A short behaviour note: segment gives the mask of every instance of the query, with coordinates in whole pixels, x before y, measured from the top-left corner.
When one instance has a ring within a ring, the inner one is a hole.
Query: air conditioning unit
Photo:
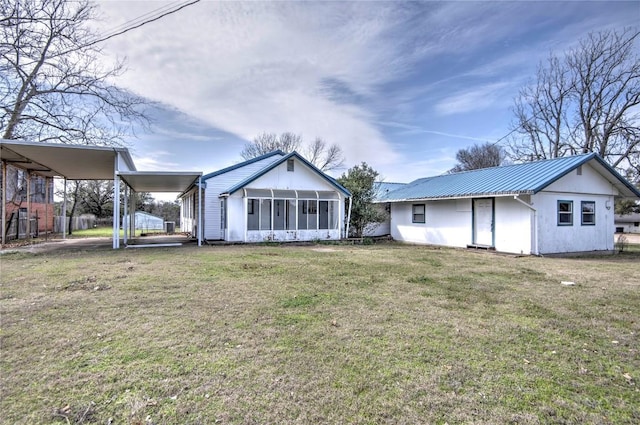
[[[171,221],[167,221],[166,223],[165,221],[165,232],[168,234],[174,234],[175,232],[175,222]]]

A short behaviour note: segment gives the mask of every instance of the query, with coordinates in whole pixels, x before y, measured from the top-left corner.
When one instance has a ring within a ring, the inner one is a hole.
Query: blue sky
[[[293,131],[309,141],[317,137],[341,146],[346,156],[345,169],[365,161],[379,172],[386,181],[408,182],[417,178],[444,173],[454,165],[456,152],[477,142],[495,141],[509,133],[512,116],[510,109],[516,92],[534,77],[537,65],[553,51],[563,52],[591,31],[639,26],[640,2],[519,2],[218,2],[204,1],[154,23],[113,39],[104,45],[105,59],[126,58],[129,70],[115,82],[162,105],[153,112],[152,132],[128,141],[139,170],[198,170],[207,173],[241,161],[239,154],[244,144],[259,133]],[[156,1],[100,1],[103,32],[168,3]]]

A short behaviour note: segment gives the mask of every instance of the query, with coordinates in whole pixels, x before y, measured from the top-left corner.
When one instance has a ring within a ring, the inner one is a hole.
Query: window
[[[569,226],[573,225],[573,201],[558,201],[558,226]]]
[[[292,159],[288,159],[287,162],[287,171],[292,172],[294,171],[294,160]]]
[[[582,225],[595,225],[595,201],[582,201],[581,204],[582,219],[581,222]]]
[[[248,202],[248,213],[249,215],[253,215],[255,210],[254,204],[259,201],[256,199],[249,199]]]
[[[425,204],[413,204],[412,207],[412,222],[415,223],[425,223]]]

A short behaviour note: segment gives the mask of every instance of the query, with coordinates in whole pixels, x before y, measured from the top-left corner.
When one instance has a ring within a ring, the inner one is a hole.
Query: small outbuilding
[[[640,213],[632,213],[630,214],[621,215],[617,214],[615,216],[615,223],[616,233],[633,233],[640,234]]]
[[[390,205],[390,234],[396,240],[422,244],[430,244],[457,247],[474,247],[521,254],[544,254],[601,251],[614,251],[614,205],[616,198],[639,199],[640,192],[595,153],[463,172],[419,179],[381,196],[376,202]]]
[[[135,211],[134,216],[134,220],[135,230],[146,232],[150,230],[159,231],[164,230],[164,218],[142,211]],[[123,226],[127,228],[128,222],[128,216],[123,217]]]

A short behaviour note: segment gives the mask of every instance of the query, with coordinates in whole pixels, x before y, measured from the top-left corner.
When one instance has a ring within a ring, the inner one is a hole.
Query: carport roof
[[[202,174],[202,172],[136,172],[120,172],[119,175],[125,182],[137,192],[184,192],[195,183]]]
[[[116,169],[116,160],[118,159],[118,173],[125,182],[137,192],[183,192],[201,177],[202,172],[159,172],[137,171],[128,149],[119,147],[106,147],[98,146],[58,144],[9,140],[0,140],[0,158],[8,163],[46,177],[61,177],[71,180],[113,180]]]
[[[112,180],[114,176],[115,158],[119,154],[123,161],[123,166],[135,171],[135,166],[127,148],[44,143],[7,140],[0,140],[0,158],[8,163],[27,170],[39,175],[49,177],[62,177],[72,180]]]

